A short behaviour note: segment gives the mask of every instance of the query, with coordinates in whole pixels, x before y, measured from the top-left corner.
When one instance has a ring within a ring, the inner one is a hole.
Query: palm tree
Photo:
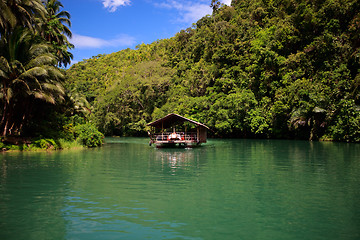
[[[75,90],[67,92],[68,101],[66,101],[67,105],[66,114],[70,116],[78,115],[86,119],[89,115],[91,112],[91,107],[85,96],[78,92]]]
[[[47,11],[45,22],[41,22],[40,27],[41,28],[40,33],[43,38],[47,41],[53,45],[55,55],[58,56],[59,66],[63,65],[66,66],[70,63],[73,56],[68,50],[74,48],[74,45],[67,40],[73,36],[69,28],[71,27],[70,14],[66,11],[62,11],[63,6],[60,1],[54,0],[43,0],[43,4],[44,4]]]
[[[17,26],[26,27],[34,31],[35,23],[39,18],[44,19],[46,13],[46,9],[40,0],[0,0],[0,35],[3,35],[9,32]]]
[[[49,51],[50,45],[40,42],[36,42],[34,35],[27,29],[18,27],[8,34],[6,39],[2,37],[0,41],[0,52],[4,54],[0,58],[0,100],[3,106],[0,127],[2,131],[2,136],[6,136],[12,134],[21,134],[22,128],[30,116],[32,105],[35,99],[39,99],[52,104],[62,101],[65,93],[61,83],[63,76],[59,70],[55,65],[57,61],[56,57]]]
[[[326,124],[325,119],[327,111],[324,109],[317,106],[313,108],[309,107],[308,109],[304,108],[298,108],[293,111],[291,116],[289,120],[289,126],[291,130],[301,130],[298,132],[300,132],[304,133],[304,129],[308,128],[309,134],[309,140],[318,140],[319,136],[320,136],[319,132],[323,131]]]
[[[62,40],[57,37],[60,35],[65,35],[70,38],[72,37],[72,34],[69,28],[71,25],[70,16],[69,12],[65,11],[60,11],[60,9],[64,7],[63,6],[60,1],[54,0],[45,0],[44,3],[45,7],[47,11],[47,21],[55,20],[61,24],[55,28],[48,30],[50,31],[47,35],[47,37],[49,37],[48,41],[59,40],[57,41]]]

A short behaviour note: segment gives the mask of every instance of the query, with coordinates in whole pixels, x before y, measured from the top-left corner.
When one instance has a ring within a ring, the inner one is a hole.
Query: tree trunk
[[[8,136],[7,135],[8,128],[9,122],[8,118],[5,122],[5,127],[4,125],[2,136],[4,137]]]
[[[3,126],[2,132],[2,136],[5,137],[9,134],[9,130],[15,125],[14,124],[12,120],[13,120],[13,116],[12,112],[13,112],[11,108],[11,104],[6,101],[5,102],[3,117],[3,121],[1,125],[2,126]],[[12,127],[9,129],[9,128],[11,124]]]

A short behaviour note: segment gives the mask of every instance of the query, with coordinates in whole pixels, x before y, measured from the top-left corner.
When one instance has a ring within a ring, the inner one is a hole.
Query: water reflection
[[[205,155],[205,151],[202,149],[155,149],[152,153],[151,159],[149,165],[149,169],[156,171],[159,171],[166,175],[170,175],[174,176],[177,175],[185,175],[189,176],[195,173],[195,171],[205,164],[207,160]]]

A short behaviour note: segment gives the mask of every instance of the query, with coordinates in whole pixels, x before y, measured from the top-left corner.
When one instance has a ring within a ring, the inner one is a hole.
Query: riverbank
[[[86,147],[82,144],[81,144],[79,140],[73,140],[71,141],[63,139],[39,138],[35,138],[13,137],[7,137],[1,139],[0,144],[0,152],[33,151],[52,151],[56,150],[75,149],[81,149]]]
[[[43,151],[78,148],[91,148],[101,146],[103,143],[104,135],[98,131],[96,127],[89,123],[81,124],[76,126],[70,131],[66,134],[67,133],[59,133],[52,138],[40,136],[36,137],[10,136],[0,138],[0,151],[7,151],[11,150],[18,151]],[[65,137],[57,137],[59,136],[67,136]]]

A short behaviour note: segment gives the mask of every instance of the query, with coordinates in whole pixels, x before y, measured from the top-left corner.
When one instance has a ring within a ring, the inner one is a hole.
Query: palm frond
[[[60,1],[54,0],[48,0],[46,4],[46,8],[50,9],[51,11],[55,12],[59,11],[60,8],[63,7],[62,3]]]
[[[55,83],[56,87],[57,87],[57,91],[62,95],[65,96],[66,94],[64,86],[60,83],[56,82],[58,83]]]
[[[21,74],[21,75],[18,77],[22,79],[31,78],[36,77],[34,78],[42,77],[46,77],[48,76],[48,72],[45,68],[41,67],[34,67],[30,69]]]
[[[6,72],[4,72],[4,71],[0,69],[0,79],[3,78],[4,79],[8,78],[8,74],[7,76]]]
[[[21,24],[25,25],[30,29],[32,29],[33,28],[31,20],[32,16],[30,14],[23,6],[19,5],[17,5],[17,11],[21,14],[19,15],[23,17],[17,20],[20,22],[21,20]]]
[[[64,25],[63,30],[64,33],[70,38],[72,38],[72,33],[69,28]]]
[[[33,68],[37,66],[45,65],[50,64],[54,64],[56,63],[56,59],[52,54],[48,53],[47,54],[43,54],[38,56],[35,58],[30,60],[30,61],[26,66],[26,68]]]
[[[11,97],[12,99],[13,93],[13,92],[12,88],[8,88],[6,92],[6,99],[5,99],[9,104]]]
[[[33,94],[32,94],[35,98],[40,99],[44,101],[49,103],[54,104],[56,103],[55,99],[52,95],[42,91],[35,91],[37,92],[33,92]]]
[[[22,79],[18,78],[12,81],[12,85],[20,84],[24,86],[25,86],[25,87],[27,90],[28,92],[30,89],[30,88],[27,82]]]
[[[55,15],[57,19],[58,18],[65,18],[70,19],[71,17],[70,13],[67,11],[62,11],[60,12]]]
[[[41,43],[39,44],[35,44],[30,47],[29,51],[30,55],[32,55],[37,56],[48,52],[50,47],[50,45],[46,43]]]
[[[61,95],[65,95],[65,91],[62,85],[58,84],[49,83],[45,83],[43,84],[42,85],[43,89],[46,90],[50,90],[54,92],[56,92]]]
[[[0,16],[0,24],[5,32],[6,30],[6,25],[8,24],[12,27],[14,27],[16,24],[16,18],[14,14],[13,14],[11,10],[7,5],[6,3],[1,1],[0,4],[1,13]]]
[[[45,7],[40,0],[34,0],[36,1],[31,1],[32,7],[37,13],[40,17],[44,19],[47,12],[47,11]]]
[[[10,67],[9,63],[5,57],[1,56],[0,57],[0,68],[4,73],[8,72],[6,73],[10,72]]]
[[[23,75],[19,76],[20,77],[18,78],[24,81],[25,81],[29,88],[27,89],[29,90],[34,89],[32,90],[37,89],[38,89],[42,90],[42,86],[41,82],[40,82],[38,77],[33,75]]]
[[[299,109],[294,110],[291,115],[289,122],[290,123],[290,127],[292,127],[295,129],[296,129],[301,126],[305,126],[309,124],[308,123],[309,119],[307,115],[307,111],[303,109],[299,108]]]
[[[17,76],[25,72],[26,71],[23,65],[20,61],[16,60],[15,60],[10,63],[10,71]]]
[[[48,74],[48,78],[51,79],[58,81],[62,81],[64,78],[64,76],[59,69],[53,66],[43,66],[43,68],[47,70]]]

